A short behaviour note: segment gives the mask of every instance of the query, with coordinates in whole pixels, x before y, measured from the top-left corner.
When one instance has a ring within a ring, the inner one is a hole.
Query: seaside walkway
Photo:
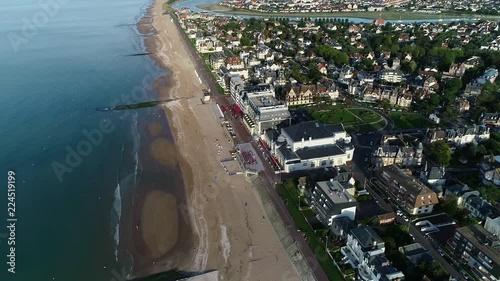
[[[263,208],[277,235],[302,281],[325,281],[329,280],[317,260],[315,256],[302,236],[298,231],[293,220],[287,211],[281,199],[275,196],[272,196],[273,188],[266,179],[263,179],[259,176],[253,176],[251,181],[261,201]],[[286,272],[284,272],[281,280],[286,280]]]

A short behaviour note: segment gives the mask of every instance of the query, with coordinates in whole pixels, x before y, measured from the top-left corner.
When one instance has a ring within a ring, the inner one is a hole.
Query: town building
[[[285,103],[288,105],[300,105],[309,104],[313,103],[315,98],[326,96],[331,92],[329,88],[324,86],[318,85],[309,85],[293,86],[289,84],[283,87],[283,90],[285,98]]]
[[[433,258],[429,250],[425,249],[420,243],[415,243],[403,246],[402,246],[398,248],[399,252],[404,255],[413,268],[415,268],[423,262],[432,262]]]
[[[500,155],[494,156],[489,155],[485,155],[480,161],[479,166],[480,178],[481,176],[483,184],[492,184],[500,187]]]
[[[497,237],[500,237],[500,203],[496,202],[492,204],[491,212],[488,215],[485,222],[484,227],[486,230]]]
[[[209,56],[209,61],[212,68],[212,69],[217,70],[218,70],[222,67],[220,66],[224,66],[225,60],[225,56],[220,52],[216,52],[218,53],[214,53]]]
[[[440,167],[436,166],[429,167],[427,162],[426,162],[423,170],[421,171],[420,178],[424,183],[428,185],[432,188],[437,192],[439,197],[441,197],[439,193],[442,193],[442,187],[446,182],[445,174],[445,170],[444,167]],[[440,192],[437,191],[439,190]]]
[[[347,217],[354,222],[356,210],[356,201],[352,195],[348,193],[346,189],[337,181],[332,179],[333,180],[316,182],[312,192],[310,201],[311,203],[312,209],[317,215],[319,221],[328,226],[331,226],[334,219],[338,217]]]
[[[489,128],[483,125],[473,125],[471,126],[459,126],[454,128],[442,129],[428,129],[424,141],[429,144],[435,141],[443,140],[450,144],[454,146],[462,146],[471,143],[477,144],[482,141],[490,138],[490,132]]]
[[[500,126],[500,113],[496,112],[498,113],[485,113],[481,115],[481,123],[485,125],[495,126]]]
[[[410,215],[417,215],[428,214],[432,212],[434,205],[438,204],[438,198],[436,193],[413,177],[397,167],[398,166],[391,165],[380,168],[377,173],[377,177],[384,185],[387,189],[390,196],[398,205],[407,211]]]
[[[251,122],[245,122],[249,118],[244,118],[244,123],[251,134],[261,135],[268,129],[276,128],[277,125],[283,122],[287,125],[290,125],[290,119],[291,121],[290,113],[287,106],[282,102],[277,100],[274,96],[274,94],[268,93],[269,94],[253,95],[248,95],[248,101],[247,106],[243,109],[247,116],[250,118]]]
[[[263,136],[263,141],[271,148],[271,152],[285,172],[290,172],[320,168],[333,167],[344,165],[353,159],[354,147],[351,142],[351,137],[346,132],[342,124],[336,124],[328,125],[315,121],[309,121],[286,127],[281,129],[279,133],[273,130],[267,130]]]
[[[386,69],[378,72],[378,79],[386,82],[393,83],[399,83],[401,82],[403,77],[403,73],[401,71],[397,70]]]
[[[468,186],[463,184],[457,184],[455,185],[446,187],[446,191],[443,199],[447,200],[451,198],[455,198],[457,201],[457,207],[461,209],[465,208],[465,202],[469,196],[479,196],[480,193],[477,191],[472,189]]]
[[[232,76],[230,79],[230,92],[231,96],[242,112],[244,114],[243,123],[247,129],[251,134],[261,135],[266,130],[276,128],[277,125],[283,122],[290,124],[290,113],[287,106],[282,102],[277,100],[274,95],[275,95],[274,87],[269,84],[248,85],[238,76]]]
[[[375,169],[390,165],[397,164],[405,166],[420,166],[422,162],[423,152],[423,145],[420,143],[416,144],[416,147],[412,146],[405,142],[401,135],[383,135],[381,139],[380,144],[375,150],[372,154],[371,160],[375,167]]]
[[[341,248],[341,253],[344,255],[343,260],[347,263],[354,269],[356,269],[359,280],[370,281],[404,280],[404,274],[396,269],[385,256],[385,243],[375,232],[370,226],[366,227],[354,228],[350,230],[347,236],[346,245]]]
[[[473,273],[478,276],[480,280],[500,280],[500,243],[499,239],[487,231],[480,225],[472,225],[472,226],[457,228],[453,237],[447,242],[447,246],[454,254],[457,259],[464,264],[468,265]]]
[[[478,195],[470,195],[464,200],[463,205],[466,210],[468,210],[469,214],[470,215],[476,218],[480,221],[482,222],[486,220],[487,215],[491,212],[491,208],[492,208],[491,204]]]

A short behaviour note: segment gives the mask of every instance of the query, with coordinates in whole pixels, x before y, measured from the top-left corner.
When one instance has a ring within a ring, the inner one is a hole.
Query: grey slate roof
[[[296,142],[302,140],[302,138],[307,139],[310,137],[313,139],[318,139],[330,137],[336,133],[345,132],[344,128],[342,124],[336,124],[328,125],[320,123],[316,121],[307,121],[309,122],[304,122],[288,127],[282,129],[292,140]]]
[[[430,171],[428,177],[429,180],[437,179],[441,179],[444,175],[442,171],[443,170],[436,166],[435,166],[430,169]]]
[[[375,241],[376,242],[378,246],[379,245],[385,242],[375,233],[375,231],[370,227],[362,227],[360,228],[351,229],[351,233],[358,241],[363,248],[369,248],[373,247]]]
[[[286,160],[293,160],[298,159],[299,161],[299,156],[294,152],[287,148],[287,147],[283,145],[278,148],[278,149],[285,159]]]
[[[300,149],[295,152],[302,160],[309,159],[313,159],[323,157],[339,155],[344,154],[344,151],[337,145],[329,145],[327,146],[318,147],[304,148]]]

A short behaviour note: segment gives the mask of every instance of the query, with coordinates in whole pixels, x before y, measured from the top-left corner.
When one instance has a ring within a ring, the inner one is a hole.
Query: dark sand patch
[[[177,163],[177,152],[175,147],[173,143],[165,138],[161,137],[156,139],[151,143],[150,148],[150,153],[153,158],[158,162],[163,165],[169,167],[175,167]]]
[[[148,124],[148,129],[151,136],[155,137],[160,136],[163,130],[163,126],[158,122],[153,122]]]
[[[172,194],[161,191],[155,190],[152,191],[146,196],[142,210],[141,217],[141,233],[146,245],[150,251],[153,258],[158,258],[169,252],[177,243],[179,235],[178,227],[179,221],[176,198]]]

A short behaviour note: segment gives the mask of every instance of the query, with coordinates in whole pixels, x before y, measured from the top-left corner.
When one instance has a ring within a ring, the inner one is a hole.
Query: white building
[[[500,205],[499,203],[495,203],[492,205],[492,209],[490,213],[486,219],[484,227],[487,231],[498,237],[500,237]]]
[[[230,92],[231,96],[235,102],[240,108],[244,114],[243,123],[250,133],[260,135],[266,130],[275,128],[277,124],[290,119],[290,114],[288,110],[288,106],[275,98],[275,94],[274,87],[269,84],[247,85],[239,76],[230,77]]]
[[[397,70],[392,70],[389,69],[385,70],[381,70],[378,74],[378,78],[381,80],[391,83],[400,83],[402,80],[403,74],[401,71]]]
[[[317,182],[311,195],[311,200],[312,210],[316,213],[319,220],[326,225],[331,226],[333,219],[340,217],[347,217],[354,222],[357,202],[350,193],[337,181],[332,179],[333,180]]]
[[[278,134],[271,132],[266,132],[263,137],[285,172],[289,172],[319,168],[332,167],[343,165],[352,160],[354,151],[354,147],[351,143],[351,138],[346,132],[342,124],[327,125],[314,121],[310,121],[301,123],[281,129],[279,136],[273,139]]]
[[[343,260],[349,264],[353,269],[357,269],[357,272],[359,279],[369,281],[404,280],[404,274],[396,269],[385,256],[385,243],[375,232],[371,227],[352,228],[347,236],[346,246],[341,248],[341,252],[344,256]]]

